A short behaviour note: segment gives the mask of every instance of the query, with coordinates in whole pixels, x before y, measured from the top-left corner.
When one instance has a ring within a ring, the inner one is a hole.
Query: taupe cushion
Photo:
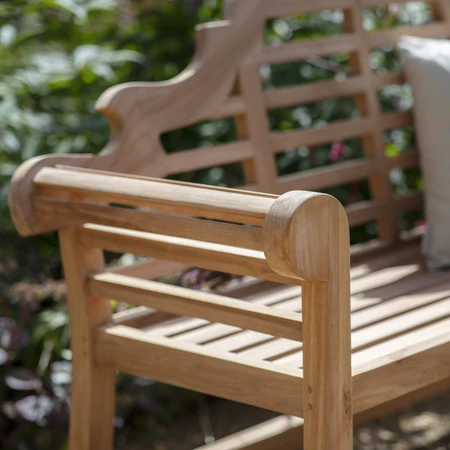
[[[445,266],[450,266],[450,40],[427,39],[408,36],[404,36],[399,42],[398,47],[405,66],[405,75],[413,90],[415,123],[424,179],[427,229],[423,245],[423,250],[427,257],[430,268],[439,268]]]

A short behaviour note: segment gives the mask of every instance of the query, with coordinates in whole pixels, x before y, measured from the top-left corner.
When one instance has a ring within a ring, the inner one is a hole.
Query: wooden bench
[[[402,405],[449,386],[450,370],[450,278],[448,272],[427,273],[420,250],[421,230],[404,234],[399,230],[398,217],[422,206],[421,192],[395,193],[389,171],[418,166],[418,155],[413,148],[392,158],[385,154],[385,131],[412,124],[411,112],[382,113],[377,95],[382,86],[404,84],[401,72],[373,73],[369,63],[371,50],[394,45],[403,33],[435,38],[450,36],[450,9],[448,0],[431,1],[435,21],[421,26],[392,28],[368,34],[363,27],[363,9],[390,4],[385,0],[227,0],[223,21],[202,25],[197,28],[197,53],[191,66],[179,76],[166,83],[131,83],[110,88],[99,100],[97,109],[109,119],[113,138],[100,155],[48,156],[27,161],[15,172],[10,191],[10,207],[17,228],[23,236],[59,229],[62,256],[68,288],[73,360],[72,407],[70,433],[71,449],[112,449],[115,369],[304,419],[303,437],[306,450],[352,449],[352,419],[383,404]],[[349,54],[349,77],[268,90],[261,88],[260,66],[338,54]],[[319,127],[283,131],[271,130],[266,111],[345,96],[355,99],[358,116]],[[343,11],[342,34],[274,45],[263,43],[266,21],[280,16],[314,13],[329,9]],[[279,177],[275,156],[285,150],[329,144],[358,136],[365,151],[362,157]],[[159,138],[165,133],[200,121],[233,116],[237,132],[236,142],[167,154]],[[282,417],[249,433],[211,445],[210,449],[298,448],[302,430],[297,419]],[[217,292],[197,291],[150,280],[193,266],[240,275],[242,280]],[[240,162],[246,181],[239,191],[163,179],[172,174]],[[332,196],[311,192],[368,179],[372,199],[350,203],[343,208]],[[128,267],[105,268],[103,250],[154,258]],[[377,240],[350,248],[348,228],[376,222]],[[111,314],[110,298],[138,306],[122,313]]]

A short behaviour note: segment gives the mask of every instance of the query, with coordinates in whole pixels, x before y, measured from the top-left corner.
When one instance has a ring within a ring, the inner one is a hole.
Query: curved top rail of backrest
[[[379,89],[389,85],[402,85],[404,81],[401,72],[374,73],[370,66],[370,54],[374,49],[393,46],[404,33],[426,37],[450,37],[450,5],[448,0],[428,0],[434,11],[435,21],[417,26],[403,26],[371,32],[366,31],[363,25],[365,9],[407,2],[411,0],[237,0],[225,0],[223,20],[200,25],[196,29],[196,53],[192,63],[180,75],[166,82],[127,83],[110,88],[98,99],[97,110],[108,118],[111,128],[111,140],[99,155],[46,156],[29,160],[18,169],[12,180],[9,199],[11,212],[17,229],[24,235],[35,234],[60,227],[52,220],[37,219],[29,200],[33,194],[33,178],[42,167],[60,164],[139,175],[162,177],[220,165],[238,163],[242,164],[245,181],[243,188],[279,194],[292,190],[321,190],[368,180],[372,199],[346,205],[351,226],[373,221],[377,223],[379,237],[387,243],[392,242],[398,234],[396,215],[420,206],[421,195],[396,195],[389,177],[391,169],[418,166],[417,151],[405,152],[394,158],[386,158],[384,136],[387,130],[412,124],[411,113],[402,111],[383,113],[379,103]],[[261,80],[261,67],[327,57],[336,54],[347,55],[352,72],[346,77],[266,89]],[[357,114],[349,120],[341,120],[322,126],[301,127],[287,131],[273,129],[269,119],[270,111],[350,96],[356,104]],[[267,21],[281,17],[319,13],[327,10],[337,10],[343,17],[342,31],[336,35],[269,44],[264,39]],[[161,134],[206,120],[229,117],[234,119],[237,138],[231,143],[167,154],[161,142]],[[329,167],[315,167],[288,175],[280,176],[276,158],[283,153],[303,147],[314,153],[316,147],[343,142],[354,137],[362,140],[363,154],[357,159],[336,163]]]

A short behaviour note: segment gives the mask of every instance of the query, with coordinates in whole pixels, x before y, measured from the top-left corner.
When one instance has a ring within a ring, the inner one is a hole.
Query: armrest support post
[[[267,215],[263,232],[263,247],[269,264],[275,272],[301,280],[303,309],[304,395],[304,449],[309,450],[352,450],[351,336],[350,331],[350,258],[348,221],[344,209],[336,199],[328,195],[301,191],[285,193],[277,199]]]

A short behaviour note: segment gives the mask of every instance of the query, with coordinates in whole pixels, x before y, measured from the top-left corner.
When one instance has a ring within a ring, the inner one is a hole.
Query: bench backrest
[[[82,161],[82,166],[159,177],[190,175],[183,180],[200,181],[195,175],[211,167],[234,165],[239,176],[231,182],[232,186],[278,194],[291,190],[308,190],[325,191],[337,197],[347,209],[351,226],[370,227],[373,233],[389,244],[399,237],[399,221],[406,212],[420,210],[422,201],[415,171],[419,161],[413,139],[411,105],[399,100],[399,92],[406,92],[400,66],[391,50],[402,35],[408,34],[426,37],[445,38],[450,36],[450,1],[415,2],[380,0],[225,0],[223,21],[200,25],[197,29],[197,47],[193,63],[178,77],[163,83],[129,83],[111,88],[98,100],[97,109],[108,117],[112,130],[112,139],[100,158]],[[170,146],[170,132],[200,123],[211,128],[210,146],[169,152],[164,147]],[[424,15],[426,24],[402,26],[402,9],[408,3],[416,3],[416,8],[428,8]],[[366,11],[375,8],[385,19],[381,30],[371,31]],[[221,127],[231,127],[229,142],[219,136]],[[220,121],[205,124],[207,120]]]

